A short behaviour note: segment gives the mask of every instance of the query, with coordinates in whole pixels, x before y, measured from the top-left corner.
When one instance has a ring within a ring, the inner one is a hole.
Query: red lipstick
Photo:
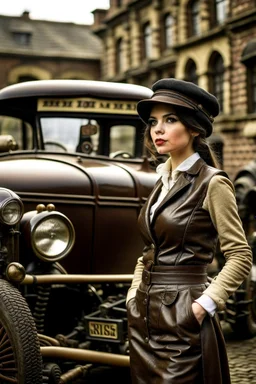
[[[165,142],[165,140],[161,139],[156,139],[155,142],[156,145],[159,146],[163,145]]]

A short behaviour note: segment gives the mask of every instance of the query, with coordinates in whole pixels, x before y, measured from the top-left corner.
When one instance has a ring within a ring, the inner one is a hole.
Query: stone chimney
[[[22,13],[21,18],[25,20],[29,20],[30,18],[29,14],[30,16],[30,12],[27,10],[26,10]]]
[[[92,12],[94,16],[94,19],[93,28],[96,28],[100,26],[103,22],[103,21],[105,18],[108,11],[109,10],[103,9],[96,9],[93,11]]]

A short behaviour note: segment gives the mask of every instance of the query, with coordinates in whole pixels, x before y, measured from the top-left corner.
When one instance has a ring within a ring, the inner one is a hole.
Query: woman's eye
[[[166,121],[169,123],[174,123],[178,120],[176,118],[172,117],[168,117]]]
[[[156,120],[150,119],[148,121],[148,125],[151,127],[156,125],[157,124]]]

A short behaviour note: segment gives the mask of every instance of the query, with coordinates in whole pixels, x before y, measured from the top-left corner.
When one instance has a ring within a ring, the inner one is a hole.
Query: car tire
[[[226,315],[226,321],[230,324],[232,329],[234,332],[236,337],[241,338],[253,338],[256,334],[256,281],[252,280],[251,273],[239,288],[230,298],[227,302]]]
[[[33,317],[25,300],[17,288],[5,280],[0,280],[0,382],[3,383],[38,384],[42,384],[42,358],[40,352],[40,345]]]

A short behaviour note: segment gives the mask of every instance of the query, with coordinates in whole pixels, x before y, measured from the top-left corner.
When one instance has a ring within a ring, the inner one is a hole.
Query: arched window
[[[248,109],[248,113],[256,113],[256,39],[252,39],[246,46],[244,49],[242,54],[241,61],[247,68],[247,91]]]
[[[165,48],[169,48],[172,47],[173,43],[173,19],[172,15],[168,14],[167,14],[164,19],[164,40]]]
[[[146,58],[150,58],[152,55],[152,36],[151,27],[149,23],[147,23],[144,25],[143,32],[144,50],[144,57]]]
[[[209,80],[210,90],[217,98],[219,102],[220,106],[220,110],[223,111],[223,107],[224,89],[223,91],[224,77],[225,69],[223,59],[221,55],[217,52],[214,52],[210,60],[210,65]]]
[[[23,82],[30,81],[38,80],[39,79],[30,75],[22,75],[18,77],[17,82],[19,83]]]
[[[116,73],[121,73],[124,69],[124,51],[123,46],[124,44],[122,38],[121,38],[117,40],[116,47]]]
[[[200,0],[193,0],[189,3],[188,8],[188,17],[189,31],[189,35],[192,36],[199,35],[200,33]]]
[[[191,59],[189,59],[186,65],[185,70],[185,80],[188,81],[192,82],[196,84],[198,84],[198,81],[197,70],[195,62]]]

